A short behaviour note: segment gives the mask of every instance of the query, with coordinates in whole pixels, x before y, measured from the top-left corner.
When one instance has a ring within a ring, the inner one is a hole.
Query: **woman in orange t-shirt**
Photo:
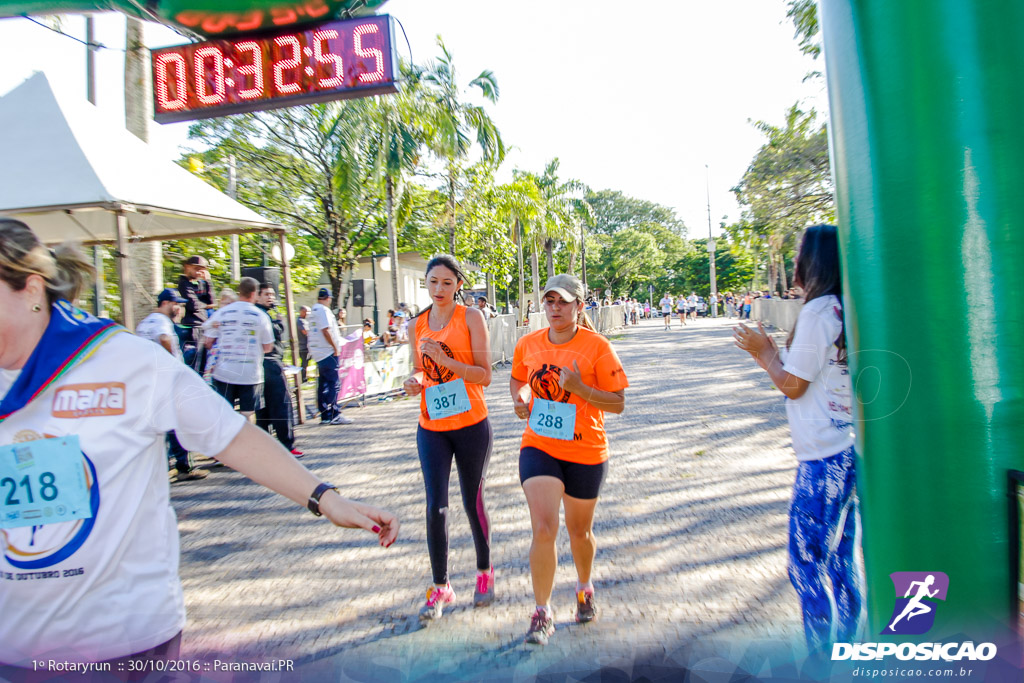
[[[566,525],[577,575],[577,622],[589,622],[596,617],[591,570],[597,547],[592,527],[599,492],[607,471],[608,445],[604,425],[604,412],[621,413],[625,406],[624,390],[629,384],[617,355],[606,338],[594,331],[584,312],[584,291],[579,279],[565,274],[552,277],[545,287],[542,306],[550,327],[523,336],[515,347],[510,388],[517,417],[529,420],[521,442],[520,477],[530,511],[533,535],[530,553],[530,563],[536,606],[525,642],[545,645],[554,630],[553,612],[549,606],[557,563],[556,541],[559,524],[559,506],[564,504]]]
[[[474,602],[476,606],[489,605],[494,598],[494,572],[490,560],[490,526],[484,501],[484,484],[492,446],[492,431],[482,390],[491,382],[491,364],[488,331],[481,311],[455,303],[466,277],[452,256],[442,255],[434,258],[426,265],[426,286],[432,302],[410,325],[410,346],[414,362],[414,375],[405,381],[404,388],[408,395],[422,394],[417,443],[427,500],[427,542],[434,583],[428,590],[425,604],[419,614],[420,621],[426,623],[442,617],[443,606],[454,603],[455,595],[448,580],[448,491],[453,457],[458,470],[464,508],[469,521],[476,551],[478,572]]]

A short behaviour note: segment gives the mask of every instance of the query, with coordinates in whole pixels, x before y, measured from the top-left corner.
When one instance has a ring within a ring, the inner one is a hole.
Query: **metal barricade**
[[[598,332],[602,334],[606,334],[616,329],[624,327],[625,323],[625,307],[622,305],[613,305],[611,306],[604,306],[598,309],[597,320],[593,321]]]
[[[500,315],[489,319],[488,328],[490,340],[491,358],[492,365],[499,364],[511,363],[514,351],[515,345],[525,328],[517,327],[515,315]]]
[[[603,335],[613,330],[624,327],[625,323],[625,307],[621,305],[612,305],[587,310],[586,314],[597,331]],[[542,329],[548,325],[546,315],[542,312],[530,314],[529,327],[530,332]]]
[[[772,326],[780,330],[787,331],[793,329],[804,300],[791,300],[758,298],[752,302],[750,318]]]

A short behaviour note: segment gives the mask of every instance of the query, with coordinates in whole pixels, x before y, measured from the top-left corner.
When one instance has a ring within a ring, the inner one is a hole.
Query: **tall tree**
[[[554,275],[554,263],[553,252],[557,243],[563,241],[570,245],[570,249],[575,250],[577,227],[580,221],[589,221],[592,217],[592,209],[583,199],[586,187],[581,181],[573,179],[562,180],[557,176],[560,163],[559,158],[553,158],[546,166],[541,174],[532,176],[541,194],[544,209],[542,221],[537,225],[536,237],[538,245],[543,247],[548,279]]]
[[[370,253],[386,232],[384,199],[375,180],[378,172],[367,128],[375,124],[372,100],[362,99],[292,108],[201,121],[190,128],[190,138],[204,143],[210,148],[199,155],[209,167],[233,153],[238,161],[238,200],[258,211],[315,239],[336,301],[344,302],[348,295],[342,292],[358,256]]]
[[[507,216],[503,216],[499,210],[500,198],[494,176],[496,169],[493,163],[481,161],[466,168],[463,173],[464,180],[457,232],[457,248],[462,257],[477,264],[485,275],[489,298],[493,293],[492,289],[495,282],[506,284],[515,268],[515,244],[508,228]]]
[[[543,199],[533,177],[520,175],[511,182],[497,187],[494,194],[497,217],[510,228],[511,238],[515,244],[518,270],[517,274],[518,286],[518,305],[523,309],[525,296],[523,279],[524,271],[523,246],[525,230],[529,229],[541,218],[543,211]]]
[[[720,238],[715,240],[716,276],[718,290],[722,292],[748,289],[755,267],[754,260],[748,251],[733,244],[727,239]],[[707,238],[694,239],[692,243],[693,248],[687,254],[680,265],[680,278],[670,288],[680,291],[695,291],[702,296],[709,296],[710,292],[709,254],[707,248]]]
[[[433,104],[425,113],[430,122],[430,148],[444,161],[447,186],[449,234],[449,250],[454,255],[456,251],[456,203],[459,162],[467,156],[473,144],[470,136],[475,135],[477,143],[485,160],[500,163],[504,158],[506,149],[498,128],[483,107],[467,103],[458,84],[453,59],[441,37],[436,37],[442,55],[426,67],[421,80],[430,87],[427,96]],[[492,104],[497,102],[499,95],[497,80],[491,70],[485,70],[469,83],[470,87],[477,88],[482,96]]]
[[[787,112],[784,126],[776,126],[763,121],[754,124],[768,140],[758,151],[737,187],[733,188],[739,202],[744,208],[744,225],[767,250],[770,289],[786,288],[784,256],[795,243],[795,236],[808,225],[835,220],[835,207],[829,159],[827,130],[824,124],[818,124],[816,111],[804,112],[795,104]]]
[[[606,244],[602,251],[600,266],[600,281],[615,295],[625,294],[633,289],[639,284],[653,278],[664,262],[664,255],[659,249],[656,239],[648,232],[632,227],[628,227],[618,231],[614,234],[605,238]]]
[[[819,35],[820,30],[817,12],[817,0],[787,0],[787,16],[793,23],[795,30],[795,36],[798,40],[801,51],[817,59],[821,53],[821,43]]]
[[[398,284],[398,245],[396,221],[396,200],[404,188],[404,177],[413,172],[418,163],[424,136],[421,116],[422,106],[422,89],[419,85],[421,70],[403,66],[404,88],[395,96],[374,98],[372,102],[371,116],[374,124],[368,127],[375,169],[383,186],[385,202],[386,227],[389,256],[392,264],[391,275],[392,300],[396,305],[400,300]]]
[[[584,198],[593,210],[593,231],[603,234],[612,234],[624,228],[631,227],[635,228],[649,224],[660,224],[682,236],[686,236],[686,227],[671,208],[648,201],[628,196],[621,192],[610,190],[588,191]]]

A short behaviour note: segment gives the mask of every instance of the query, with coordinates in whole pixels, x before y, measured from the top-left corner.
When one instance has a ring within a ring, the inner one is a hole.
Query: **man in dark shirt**
[[[178,293],[187,301],[184,305],[185,311],[181,324],[186,330],[185,339],[191,339],[195,346],[194,358],[190,364],[186,352],[186,361],[201,374],[205,367],[206,350],[200,339],[201,332],[199,328],[208,318],[207,308],[213,308],[213,299],[208,262],[203,256],[195,255],[186,260],[183,265],[183,274],[179,277],[177,285]]]
[[[283,446],[296,457],[300,457],[304,454],[294,447],[293,411],[283,364],[284,341],[286,340],[285,325],[281,317],[276,311],[276,293],[272,285],[264,283],[260,285],[256,306],[265,312],[270,318],[274,334],[274,346],[270,351],[265,353],[263,361],[264,377],[264,407],[256,410],[256,425],[269,433],[271,429]]]
[[[307,380],[307,368],[310,357],[310,353],[308,347],[308,324],[307,317],[311,309],[307,306],[302,306],[296,319],[297,332],[298,336],[297,340],[300,357],[298,364],[301,372],[301,379],[304,384]]]
[[[213,307],[213,299],[207,260],[201,256],[192,256],[184,262],[183,273],[178,280],[178,289],[181,296],[186,299],[185,308],[185,314],[181,324],[190,327],[197,327],[207,320],[208,316],[206,309]]]

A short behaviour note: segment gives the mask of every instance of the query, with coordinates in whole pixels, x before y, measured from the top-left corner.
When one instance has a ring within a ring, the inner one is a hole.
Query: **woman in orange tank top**
[[[457,261],[450,255],[435,256],[426,266],[426,285],[432,303],[410,324],[410,341],[414,363],[414,375],[405,381],[404,388],[408,395],[422,394],[417,443],[427,498],[427,542],[434,583],[429,589],[419,619],[425,624],[442,616],[443,606],[454,603],[455,596],[448,579],[448,491],[453,457],[457,468],[464,507],[469,521],[476,551],[478,570],[474,602],[477,607],[491,604],[494,596],[494,572],[490,560],[490,526],[484,501],[484,484],[492,446],[492,435],[483,390],[491,381],[490,345],[487,327],[481,311],[456,303],[465,278]]]

